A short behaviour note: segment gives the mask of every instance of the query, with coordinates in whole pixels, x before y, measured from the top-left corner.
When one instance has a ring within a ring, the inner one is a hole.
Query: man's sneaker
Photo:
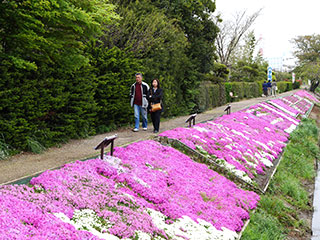
[[[147,131],[147,127],[146,127],[142,129],[145,131]]]
[[[134,127],[133,132],[138,132],[140,130],[136,128],[135,129]]]

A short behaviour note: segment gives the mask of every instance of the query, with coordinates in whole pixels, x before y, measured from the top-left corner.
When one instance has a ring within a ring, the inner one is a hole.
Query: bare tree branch
[[[251,15],[247,17],[246,11],[236,13],[234,21],[221,21],[218,17],[216,23],[220,30],[217,37],[216,42],[217,53],[219,57],[220,62],[226,66],[230,67],[231,63],[231,57],[234,52],[238,46],[239,42],[247,31],[252,25],[260,14],[263,9],[259,9],[259,10],[255,12]]]

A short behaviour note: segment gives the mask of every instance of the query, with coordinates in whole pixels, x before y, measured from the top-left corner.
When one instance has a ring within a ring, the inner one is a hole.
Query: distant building
[[[281,57],[275,57],[271,58],[268,58],[267,60],[269,64],[270,67],[271,65],[272,69],[274,69],[276,71],[283,71],[283,58]]]
[[[294,68],[294,58],[292,57],[286,57],[282,56],[284,57],[279,57],[267,58],[267,60],[269,64],[275,71],[288,72]]]

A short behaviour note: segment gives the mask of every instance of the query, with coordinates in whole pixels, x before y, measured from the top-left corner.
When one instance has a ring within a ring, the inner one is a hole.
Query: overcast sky
[[[320,0],[315,0],[293,1],[291,0],[216,0],[216,12],[222,12],[222,19],[232,19],[232,15],[240,11],[247,10],[247,14],[251,14],[261,8],[263,9],[260,15],[256,20],[252,28],[255,32],[256,38],[263,37],[260,45],[263,49],[263,54],[266,59],[275,58],[287,58],[292,57],[292,52],[294,49],[294,45],[289,42],[289,41],[297,36],[315,34],[320,34]]]

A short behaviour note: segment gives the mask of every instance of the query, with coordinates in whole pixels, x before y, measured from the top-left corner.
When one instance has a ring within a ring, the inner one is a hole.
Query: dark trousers
[[[151,112],[151,117],[154,129],[154,130],[159,131],[160,119],[161,114],[161,110],[155,112]]]
[[[267,89],[263,89],[264,95],[267,96],[268,96],[268,90]]]

